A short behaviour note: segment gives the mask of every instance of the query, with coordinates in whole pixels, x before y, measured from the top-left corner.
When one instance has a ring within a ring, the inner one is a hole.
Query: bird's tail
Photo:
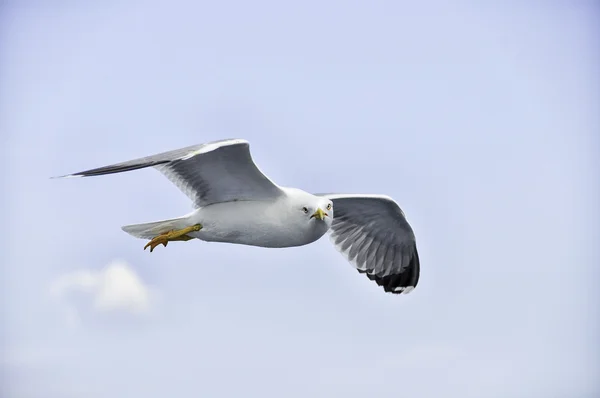
[[[122,227],[122,230],[135,237],[143,239],[151,239],[161,234],[169,231],[182,229],[191,226],[187,216],[178,218],[147,223],[127,225]]]

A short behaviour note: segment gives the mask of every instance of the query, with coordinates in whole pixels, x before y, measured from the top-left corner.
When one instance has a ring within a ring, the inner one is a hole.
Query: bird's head
[[[286,188],[287,194],[287,199],[286,203],[287,211],[287,216],[294,220],[299,225],[303,225],[307,228],[314,231],[323,234],[331,227],[334,215],[333,202],[328,198],[321,196],[317,196],[295,188]]]
[[[301,202],[303,203],[300,209],[304,214],[308,222],[320,224],[324,224],[328,228],[331,226],[333,218],[333,205],[332,201],[326,198],[317,197],[313,197],[312,200]]]

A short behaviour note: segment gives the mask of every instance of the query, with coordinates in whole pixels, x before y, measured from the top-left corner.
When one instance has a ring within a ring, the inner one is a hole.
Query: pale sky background
[[[3,173],[1,261],[0,396],[4,398],[259,397],[410,397],[587,398],[600,396],[598,268],[599,138],[600,9],[590,1],[462,2],[301,2],[160,2],[124,1],[80,2],[68,1],[9,1],[0,6],[0,124]],[[190,210],[189,200],[154,169],[90,179],[54,180],[50,177],[189,145],[229,137],[246,138],[258,165],[279,184],[315,191],[384,193],[398,200],[416,232],[422,267],[420,285],[408,296],[391,296],[354,270],[325,238],[304,248],[273,250],[194,241],[143,252],[144,241],[127,236],[119,226],[182,215]]]

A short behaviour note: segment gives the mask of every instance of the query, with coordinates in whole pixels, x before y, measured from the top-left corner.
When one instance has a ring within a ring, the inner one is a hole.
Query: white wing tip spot
[[[394,289],[394,292],[396,292],[404,294],[408,294],[413,291],[415,287],[413,286],[409,286],[405,287],[398,287]]]

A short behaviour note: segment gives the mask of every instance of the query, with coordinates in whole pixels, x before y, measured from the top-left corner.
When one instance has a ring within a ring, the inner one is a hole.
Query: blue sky
[[[412,397],[590,397],[598,395],[598,270],[599,84],[598,7],[583,1],[457,3],[431,2],[307,2],[294,6],[277,2],[43,2],[7,2],[0,10],[0,124],[5,195],[0,199],[6,230],[1,243],[2,316],[0,377],[3,397],[96,397],[233,396],[358,397],[400,394]],[[346,263],[326,238],[306,247],[277,250],[192,241],[143,252],[144,241],[125,235],[119,226],[183,215],[190,210],[189,200],[154,169],[91,179],[54,180],[50,177],[189,145],[229,137],[246,138],[258,165],[279,184],[316,192],[387,193],[399,202],[416,232],[422,267],[420,284],[409,296],[389,296]]]

